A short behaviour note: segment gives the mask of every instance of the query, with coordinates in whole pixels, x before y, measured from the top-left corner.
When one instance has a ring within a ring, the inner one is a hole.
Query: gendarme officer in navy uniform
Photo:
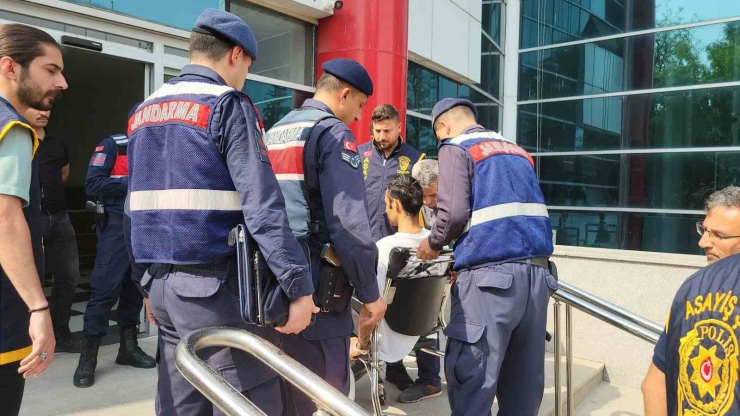
[[[277,123],[267,134],[267,143],[271,159],[286,201],[291,227],[309,258],[314,286],[318,289],[317,302],[322,308],[314,325],[298,335],[284,335],[281,341],[283,350],[345,394],[349,393],[349,337],[354,329],[348,303],[352,287],[357,298],[368,306],[371,315],[360,317],[360,324],[371,325],[382,319],[386,306],[376,283],[377,249],[371,236],[360,158],[349,124],[359,119],[362,108],[373,91],[372,81],[364,68],[357,62],[349,59],[333,59],[322,64],[324,73],[318,81],[314,98],[306,100],[301,108],[293,111]],[[316,408],[307,396],[290,388],[295,415],[311,415]],[[334,259],[327,251],[336,251]],[[326,296],[328,290],[337,296]]]
[[[451,290],[451,318],[444,332],[448,339],[445,360],[451,414],[477,416],[490,414],[494,398],[498,396],[499,414],[533,416],[538,413],[544,387],[544,361],[547,308],[551,290],[557,289],[557,282],[550,272],[548,259],[553,250],[551,225],[530,155],[522,148],[478,124],[476,107],[469,100],[446,98],[436,104],[431,112],[434,133],[440,141],[439,164],[438,215],[430,236],[420,244],[417,254],[423,260],[437,259],[440,249],[456,240],[454,247],[454,268],[459,274]]]
[[[182,336],[196,329],[221,325],[243,328],[277,345],[280,333],[298,333],[310,324],[313,313],[318,312],[313,300],[314,287],[307,262],[297,241],[290,230],[284,202],[263,141],[263,123],[249,98],[242,91],[251,64],[258,58],[257,42],[251,29],[242,19],[225,11],[207,9],[197,18],[190,40],[190,64],[144,101],[129,121],[130,211],[133,255],[138,263],[154,263],[142,280],[142,287],[148,288],[150,304],[159,326],[159,378],[155,411],[160,415],[200,415],[222,413],[179,373],[174,364],[174,350]],[[227,244],[230,230],[243,222],[258,245],[270,268],[291,301],[286,325],[277,329],[248,325],[240,319],[239,299],[228,280],[234,271],[236,251]],[[199,355],[229,383],[269,415],[281,415],[283,411],[281,383],[276,374],[250,354],[228,348],[210,348]]]
[[[740,310],[738,310],[740,289],[740,187],[728,187],[711,194],[705,204],[706,218],[695,226],[701,237],[699,245],[705,252],[710,265],[698,271],[686,280],[675,295],[665,327],[655,347],[653,359],[642,387],[646,416],[664,416],[669,415],[692,416],[708,415],[725,416],[740,416],[740,392],[738,356],[740,352]]]
[[[124,133],[104,138],[95,149],[90,161],[85,182],[86,193],[95,197],[104,212],[96,214],[95,228],[98,240],[96,248],[96,258],[94,267],[90,277],[92,293],[85,310],[83,331],[87,342],[85,349],[81,354],[73,379],[73,384],[78,387],[89,387],[94,385],[98,351],[102,339],[107,333],[112,308],[118,303],[117,312],[117,320],[120,330],[120,345],[116,363],[141,368],[154,368],[156,364],[154,359],[146,354],[138,345],[137,337],[143,300],[143,296],[131,278],[132,269],[125,242],[123,217],[124,205],[128,191],[128,167],[127,156],[128,138]]]
[[[371,130],[372,140],[358,147],[362,160],[362,167],[366,188],[372,236],[375,242],[395,232],[387,217],[385,207],[385,193],[392,178],[398,174],[410,175],[414,164],[425,157],[422,153],[403,141],[400,135],[402,127],[397,109],[392,104],[381,104],[374,109],[372,115]]]

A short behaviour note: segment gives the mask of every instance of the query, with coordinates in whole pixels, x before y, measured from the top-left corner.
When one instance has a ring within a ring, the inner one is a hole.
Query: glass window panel
[[[258,109],[263,120],[266,129],[269,129],[292,110],[300,107],[305,99],[312,97],[312,93],[269,84],[256,81],[247,81],[242,90],[247,94]]]
[[[484,55],[481,56],[481,78],[480,87],[487,92],[497,98],[500,98],[500,84],[501,56],[497,54]]]
[[[413,147],[418,149],[420,142],[419,122],[420,118],[411,116],[407,114],[406,123],[406,142]]]
[[[740,87],[721,88],[636,95],[523,105],[519,109],[517,141],[528,150],[541,152],[560,151],[608,150],[626,148],[675,148],[721,146],[740,146],[740,123],[737,110],[740,106]]]
[[[500,45],[501,19],[501,10],[502,6],[500,3],[484,2],[482,6],[482,28],[496,43]]]
[[[218,0],[191,0],[187,1],[177,0],[130,0],[122,1],[100,0],[64,0],[67,1],[97,8],[105,9],[147,20],[156,22],[190,31],[196,19],[205,8],[222,8],[222,3]]]
[[[705,199],[714,191],[730,186],[740,186],[740,150],[736,152],[713,152],[646,154],[556,156],[537,158],[537,168],[542,190],[548,205],[596,207],[600,206],[661,209],[702,210]]]
[[[735,81],[740,80],[740,22],[730,23],[678,30],[592,43],[568,46],[522,54],[520,72],[520,100],[530,100],[553,98],[645,89],[660,88]]]
[[[231,0],[231,12],[243,18],[250,26],[256,37],[259,49],[259,58],[250,69],[250,73],[305,85],[313,85],[314,61],[314,26],[308,23],[241,0]]]
[[[492,105],[480,105],[476,106],[478,113],[477,123],[488,129],[495,131],[499,131],[499,107],[494,104]]]
[[[168,54],[182,57],[187,58],[189,58],[189,52],[190,51],[164,45],[164,50],[165,54]]]
[[[740,16],[740,3],[736,0],[716,0],[702,2],[694,0],[603,0],[586,2],[575,0],[522,0],[521,48],[527,48],[548,45],[654,28],[674,26],[689,23]]]
[[[572,211],[550,210],[550,217],[557,245],[561,245],[634,250],[699,255],[704,253],[698,246],[699,236],[695,230],[694,223],[703,219],[703,215],[685,215],[606,212],[590,211]]]
[[[171,79],[176,77],[180,75],[180,70],[172,68],[165,67],[164,70],[164,80],[165,84],[167,82]]]

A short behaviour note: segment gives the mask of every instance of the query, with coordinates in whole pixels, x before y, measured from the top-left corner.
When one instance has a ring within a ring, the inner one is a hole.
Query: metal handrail
[[[643,327],[637,324],[595,304],[573,295],[567,292],[561,292],[557,291],[552,296],[553,298],[575,308],[637,337],[653,344],[657,343],[660,333]]]
[[[265,340],[245,330],[227,327],[210,327],[196,330],[186,335],[180,342],[176,348],[174,357],[176,366],[182,375],[205,396],[227,415],[261,416],[266,415],[196,355],[199,350],[209,347],[228,347],[238,349],[251,354],[275,371],[278,375],[310,397],[318,405],[314,416],[371,416],[365,410],[321,378]]]
[[[663,329],[657,324],[614,304],[560,280],[559,283],[560,289],[551,295],[554,300],[554,324],[555,332],[554,341],[555,403],[555,415],[560,416],[562,412],[561,367],[561,327],[560,316],[561,302],[566,304],[566,384],[567,398],[565,415],[571,416],[575,414],[574,409],[573,373],[572,368],[573,361],[572,340],[572,309],[575,308],[652,344],[656,344]]]
[[[559,292],[566,292],[579,298],[596,305],[622,318],[632,322],[646,329],[660,334],[664,328],[658,324],[631,312],[617,305],[597,296],[582,290],[566,282],[559,282],[560,287]]]

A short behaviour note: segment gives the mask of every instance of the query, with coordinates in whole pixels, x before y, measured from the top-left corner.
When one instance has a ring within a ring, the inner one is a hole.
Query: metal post
[[[379,349],[379,342],[378,327],[376,326],[372,333],[372,347],[370,369],[371,393],[371,397],[374,415],[378,416],[382,416],[382,408],[379,397],[380,391],[379,393],[380,385],[379,387],[380,377],[380,361],[377,353]]]
[[[557,299],[554,302],[554,360],[555,398],[555,416],[560,416],[562,408],[561,385],[561,336],[560,313],[561,304]]]
[[[572,340],[573,336],[572,331],[572,307],[568,304],[566,304],[566,376],[567,398],[567,416],[575,416],[574,407],[574,397],[573,374],[573,359]]]

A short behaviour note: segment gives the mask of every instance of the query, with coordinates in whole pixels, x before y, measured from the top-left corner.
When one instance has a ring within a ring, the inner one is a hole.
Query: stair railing
[[[566,352],[566,406],[565,415],[570,416],[575,415],[572,362],[573,362],[572,338],[572,310],[575,308],[652,344],[656,344],[663,328],[659,325],[621,307],[560,280],[560,289],[551,295],[554,300],[554,345],[555,405],[555,416],[563,414],[561,383],[561,337],[561,304],[565,303],[566,320],[565,324]]]
[[[196,330],[186,335],[180,342],[176,348],[174,356],[176,367],[185,378],[213,403],[227,415],[266,416],[261,410],[245,397],[196,355],[199,350],[209,347],[228,347],[241,350],[252,355],[275,371],[278,375],[307,395],[316,403],[317,409],[313,416],[371,416],[365,410],[327,382],[287,355],[272,344],[249,332],[239,329],[227,327],[209,327]]]

